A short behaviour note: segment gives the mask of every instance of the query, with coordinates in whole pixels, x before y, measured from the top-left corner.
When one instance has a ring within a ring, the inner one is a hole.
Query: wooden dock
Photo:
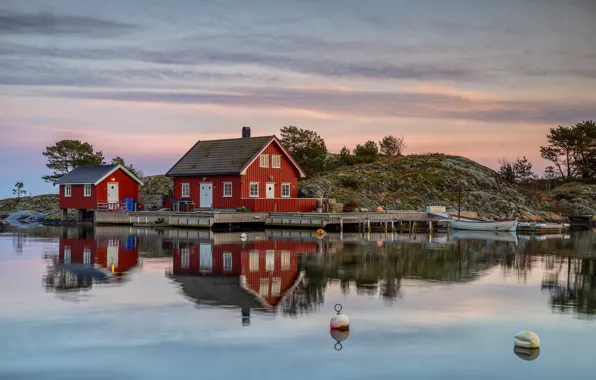
[[[448,225],[447,219],[425,212],[410,211],[347,213],[252,213],[230,212],[201,212],[185,213],[166,211],[144,211],[136,212],[114,211],[97,211],[95,215],[95,225],[120,225],[144,227],[167,227],[207,229],[262,228],[279,228],[322,229],[330,231],[370,232],[374,231],[385,232],[417,232],[441,230],[447,229]]]

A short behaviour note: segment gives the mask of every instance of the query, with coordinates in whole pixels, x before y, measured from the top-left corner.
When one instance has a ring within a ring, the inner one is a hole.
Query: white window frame
[[[71,197],[72,193],[72,189],[71,185],[64,185],[64,196],[67,197]]]
[[[249,187],[249,196],[252,197],[259,197],[259,182],[250,182]],[[252,189],[253,185],[256,185],[256,194],[253,194]]]
[[[258,251],[250,251],[249,254],[249,271],[251,272],[255,272],[259,270],[259,263],[260,259]]]
[[[271,167],[274,168],[281,168],[281,155],[272,155],[271,158]]]
[[[269,282],[269,278],[260,278],[259,295],[263,297],[267,297],[270,295]]]
[[[274,277],[273,279],[272,277],[271,290],[271,296],[275,297],[279,297],[281,294],[281,278],[279,277]]]
[[[188,248],[181,248],[181,268],[184,269],[188,269],[190,266],[190,249]]]
[[[85,186],[84,184],[84,197],[90,197],[91,195],[91,186],[90,184],[86,184]]]
[[[88,264],[87,265],[91,264],[91,249],[88,247],[84,247],[84,254],[83,256],[84,264]]]
[[[263,168],[269,168],[269,155],[267,154],[261,154],[260,157],[260,167]]]
[[[224,252],[223,255],[223,267],[224,271],[231,271],[233,268],[233,262],[232,253],[230,252]]]
[[[284,250],[285,251],[281,251],[281,267],[282,271],[284,271],[290,269],[291,263],[291,255],[290,251]]]
[[[64,264],[71,264],[72,251],[70,246],[65,246],[64,249],[64,261],[63,259]]]
[[[281,186],[281,197],[284,198],[290,198],[291,196],[291,184],[289,183],[282,183]],[[284,189],[286,186],[288,191],[287,195],[284,195]]]
[[[188,183],[182,183],[181,186],[181,198],[189,198],[190,196],[190,184]],[[185,188],[186,190],[186,195],[185,192]]]
[[[273,272],[275,269],[275,251],[273,250],[266,250],[266,266],[265,270],[271,272]]]
[[[230,198],[228,197],[232,197],[232,182],[224,182],[223,185],[223,197]],[[229,186],[229,195],[226,191],[226,187]]]

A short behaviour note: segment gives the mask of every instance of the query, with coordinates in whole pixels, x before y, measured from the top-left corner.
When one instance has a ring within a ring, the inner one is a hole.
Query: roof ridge
[[[220,141],[240,140],[257,139],[259,138],[268,139],[274,136],[275,135],[268,135],[266,136],[262,136],[246,137],[234,138],[220,139],[202,140],[198,140],[198,142]]]

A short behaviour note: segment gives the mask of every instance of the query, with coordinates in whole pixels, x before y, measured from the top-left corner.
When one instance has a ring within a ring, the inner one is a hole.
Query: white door
[[[107,198],[108,203],[119,203],[118,183],[111,182],[107,184],[108,188],[108,200]]]
[[[275,198],[275,183],[267,183],[266,186],[267,186],[266,191],[266,198]]]
[[[199,271],[202,273],[210,273],[212,270],[213,259],[212,256],[212,249],[211,244],[200,244],[200,260]]]
[[[108,269],[112,269],[112,264],[116,269],[118,266],[118,259],[119,245],[119,241],[117,240],[109,240],[108,242],[107,253],[107,264]]]
[[[212,206],[212,184],[210,183],[201,183],[200,186],[200,207],[203,208],[211,208]]]

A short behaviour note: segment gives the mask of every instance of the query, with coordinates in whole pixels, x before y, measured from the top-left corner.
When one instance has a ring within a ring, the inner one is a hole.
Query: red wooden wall
[[[113,245],[111,246],[118,245],[118,261],[114,268],[114,274],[121,276],[136,266],[138,262],[138,247],[135,245],[129,248],[125,248],[123,239],[102,237],[97,239],[97,246],[96,263],[109,270],[111,270],[111,266],[108,262],[108,246]]]
[[[107,178],[98,184],[97,186],[91,185],[91,196],[87,197],[84,196],[84,185],[71,185],[71,197],[64,197],[65,185],[59,185],[60,203],[60,209],[96,209],[98,202],[107,202],[107,190],[109,182],[119,182],[119,201],[122,202],[124,198],[132,198],[138,201],[138,192],[139,184],[132,178],[122,170],[118,169]]]
[[[182,268],[182,252],[183,246],[174,249],[173,262],[173,274],[216,276],[245,276],[247,286],[254,292],[261,295],[269,305],[274,306],[279,302],[282,296],[294,283],[298,274],[298,256],[303,253],[316,253],[319,245],[315,242],[277,241],[261,241],[240,244],[236,243],[214,244],[208,242],[204,244],[211,245],[212,253],[212,272],[205,272],[200,270],[200,244],[188,244],[189,254],[189,263],[188,268]],[[232,253],[232,270],[224,270],[224,253]],[[251,254],[258,254],[258,269],[251,271],[250,262]],[[290,264],[286,267],[282,267],[282,251],[290,252]],[[274,263],[272,272],[267,267],[267,253],[274,254]],[[280,281],[279,294],[275,294],[273,287],[274,279]],[[267,289],[261,288],[262,282],[267,284]]]
[[[75,264],[84,264],[84,252],[85,248],[89,248],[91,253],[90,264],[95,263],[96,259],[97,245],[96,240],[87,238],[86,239],[72,238],[60,238],[59,243],[59,262],[64,264],[64,257],[65,247],[70,247],[71,254],[70,263]]]

